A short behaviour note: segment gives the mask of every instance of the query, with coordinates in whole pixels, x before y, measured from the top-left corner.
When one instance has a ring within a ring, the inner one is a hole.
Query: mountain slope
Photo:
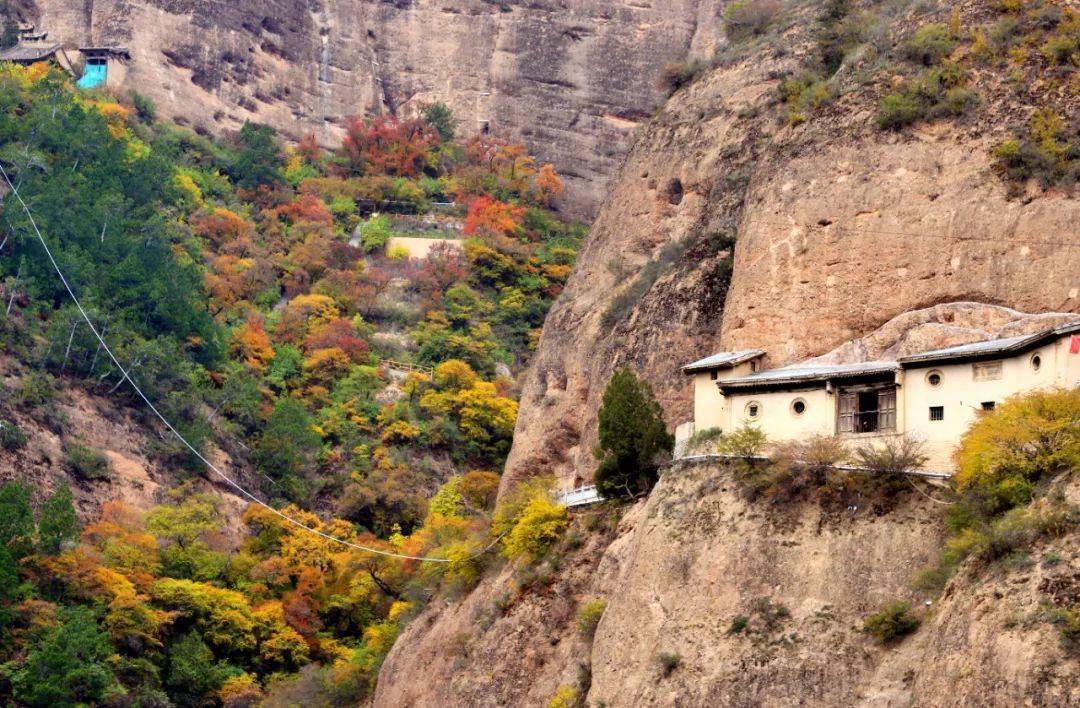
[[[41,28],[69,46],[122,45],[132,53],[124,85],[152,97],[164,113],[210,130],[237,126],[247,118],[270,123],[296,140],[311,131],[327,144],[340,140],[344,118],[353,114],[397,112],[425,102],[445,101],[456,111],[464,134],[477,133],[486,121],[495,134],[526,143],[544,161],[553,162],[570,181],[567,205],[581,215],[594,212],[635,128],[662,98],[654,84],[664,63],[684,58],[690,50],[708,53],[716,43],[716,0],[664,0],[646,3],[600,2],[466,2],[347,0],[343,2],[287,0],[218,3],[152,0],[63,1],[38,0]]]

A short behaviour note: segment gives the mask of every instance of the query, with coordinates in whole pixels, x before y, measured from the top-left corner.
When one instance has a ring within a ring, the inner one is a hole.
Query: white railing
[[[567,507],[573,507],[591,504],[598,503],[604,500],[598,491],[595,485],[588,485],[569,490],[556,492],[556,500],[561,504]]]

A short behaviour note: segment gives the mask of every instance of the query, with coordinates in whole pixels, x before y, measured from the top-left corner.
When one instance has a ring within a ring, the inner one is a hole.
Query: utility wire
[[[188,441],[158,409],[136,383],[127,370],[122,365],[91,320],[59,266],[51,250],[39,229],[31,212],[1,163],[0,173],[23,209],[54,270],[85,321],[101,346],[122,375],[121,381],[126,379],[138,396],[175,437],[212,471],[244,497],[271,512],[287,522],[303,530],[327,540],[361,551],[389,557],[428,562],[443,563],[454,562],[446,558],[408,555],[396,553],[362,545],[322,532],[303,523],[272,507],[255,496],[221,470]],[[502,539],[504,533],[483,549],[463,560],[470,560],[486,553]]]

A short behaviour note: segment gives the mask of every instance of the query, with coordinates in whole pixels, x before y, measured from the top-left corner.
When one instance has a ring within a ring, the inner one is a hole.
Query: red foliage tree
[[[315,134],[309,134],[300,139],[295,152],[308,164],[316,165],[321,161],[322,151],[318,144]]]
[[[292,201],[279,206],[272,210],[273,215],[294,224],[305,222],[325,225],[330,228],[333,224],[333,216],[323,201],[316,194],[306,193]]]
[[[360,337],[353,324],[349,319],[338,318],[315,328],[307,336],[304,343],[306,349],[311,352],[321,349],[337,348],[344,352],[355,364],[364,361],[367,357],[369,350],[368,343]]]
[[[400,120],[395,117],[379,116],[372,119],[353,117],[346,121],[346,133],[341,150],[352,174],[375,173],[411,177],[419,173],[427,161],[430,150],[438,143],[438,134],[426,122],[416,119]]]
[[[518,233],[523,226],[525,210],[521,207],[496,200],[488,196],[481,196],[472,201],[469,206],[464,228],[465,234],[492,234],[507,236]]]
[[[250,246],[254,229],[251,224],[240,216],[227,209],[219,207],[207,212],[201,212],[192,218],[190,224],[195,234],[205,239],[217,248],[226,244],[241,242]]]

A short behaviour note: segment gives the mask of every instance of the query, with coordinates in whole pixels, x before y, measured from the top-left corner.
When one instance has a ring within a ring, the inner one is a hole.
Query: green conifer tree
[[[650,386],[636,377],[627,367],[614,372],[604,393],[599,414],[599,446],[597,452],[600,463],[594,479],[598,489],[605,497],[633,496],[647,492],[657,481],[659,468],[673,447],[673,438],[667,431],[660,406]]]
[[[77,535],[78,527],[73,501],[73,497],[70,487],[64,483],[43,504],[38,525],[38,544],[40,552],[47,555],[56,555],[61,551],[65,544],[74,541]]]

